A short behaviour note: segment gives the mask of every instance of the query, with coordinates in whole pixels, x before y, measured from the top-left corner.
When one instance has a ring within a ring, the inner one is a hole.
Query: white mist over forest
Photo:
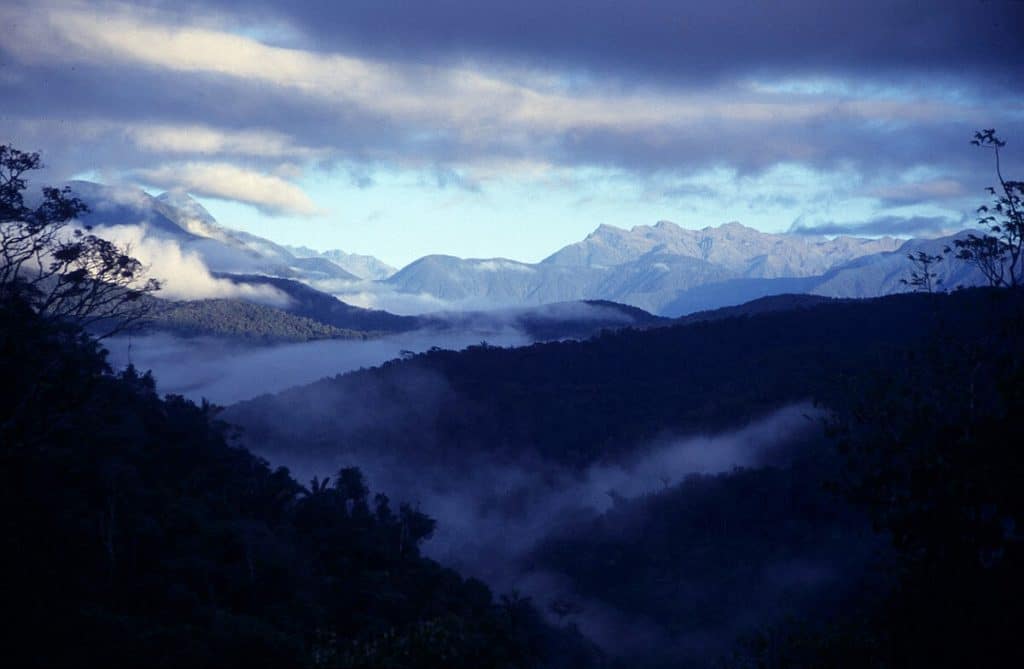
[[[419,331],[364,340],[328,340],[268,345],[252,345],[211,337],[184,338],[163,334],[110,338],[103,343],[110,353],[110,363],[120,370],[131,363],[140,371],[153,371],[159,392],[183,395],[196,401],[204,399],[219,405],[225,405],[362,368],[374,367],[402,356],[404,352],[421,353],[433,347],[457,350],[485,341],[493,346],[518,346],[531,343],[526,335],[510,328],[499,331]]]
[[[616,656],[636,652],[651,643],[672,646],[681,642],[667,638],[653,625],[616,610],[614,606],[575,591],[567,574],[536,567],[534,553],[543,543],[572,528],[583,526],[621,503],[669,491],[692,476],[718,474],[742,468],[786,465],[793,446],[821,434],[826,413],[809,403],[798,403],[775,411],[738,428],[712,434],[665,435],[655,441],[634,447],[624,460],[597,463],[579,471],[536,460],[501,464],[480,455],[467,454],[468,462],[458,471],[363,450],[316,458],[283,451],[263,453],[273,464],[286,466],[301,481],[334,476],[340,467],[355,466],[363,471],[371,489],[385,493],[394,500],[409,503],[438,521],[436,532],[424,545],[425,554],[481,580],[499,592],[516,592],[535,598],[538,602],[571,601],[582,608],[574,620],[586,634]],[[801,572],[800,579],[829,580],[831,567],[808,557],[789,558],[788,573]]]

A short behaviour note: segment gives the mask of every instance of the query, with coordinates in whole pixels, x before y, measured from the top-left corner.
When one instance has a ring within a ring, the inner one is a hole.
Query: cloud
[[[136,177],[141,181],[166,189],[183,189],[195,195],[240,201],[255,206],[268,215],[291,215],[311,216],[320,212],[308,195],[297,186],[278,177],[259,173],[227,163],[183,163],[136,171]]]
[[[270,346],[247,346],[226,340],[205,337],[188,339],[161,334],[108,339],[105,344],[112,354],[112,364],[119,368],[130,361],[140,368],[154,371],[160,393],[182,394],[197,401],[203,398],[225,405],[315,381],[324,377],[379,365],[402,356],[403,351],[423,352],[434,346],[455,350],[479,343],[483,335],[474,330],[440,332],[420,331],[368,340],[328,340]],[[488,343],[497,346],[516,346],[531,343],[522,333],[509,330],[502,333],[486,333]]]
[[[0,8],[0,19],[19,28],[0,35],[4,74],[0,79],[7,138],[42,152],[61,179],[91,169],[109,179],[137,174],[161,177],[161,186],[192,186],[171,173],[180,167],[219,166],[217,197],[238,198],[274,215],[314,212],[315,206],[296,184],[340,176],[359,187],[413,184],[412,198],[425,198],[448,186],[481,193],[457,204],[460,215],[514,193],[563,208],[550,217],[573,218],[572,202],[587,199],[593,174],[615,174],[620,184],[644,192],[645,216],[669,217],[673,211],[646,213],[651,207],[728,209],[727,216],[782,227],[800,210],[826,219],[855,197],[850,216],[869,217],[884,206],[953,200],[951,181],[972,192],[984,158],[965,144],[976,128],[994,126],[1011,139],[1024,133],[1022,97],[1011,76],[1023,48],[1005,32],[1024,5],[995,2],[982,11],[948,0],[929,6],[927,21],[912,0],[849,5],[824,13],[796,0],[760,6],[640,0],[629,7],[598,0],[581,12],[570,4],[449,2],[412,7],[400,2],[348,3],[213,0],[208,3],[10,1]],[[838,172],[852,177],[825,202],[751,197],[742,179],[797,164],[812,175],[798,186],[805,193]],[[704,186],[699,175],[723,168],[731,182]],[[935,184],[912,187],[910,173],[923,165]],[[241,172],[270,176],[257,187],[239,185]],[[1008,151],[1008,174],[1018,173],[1019,157]]]
[[[961,182],[953,179],[936,179],[932,180],[875,187],[865,193],[870,196],[878,198],[890,205],[903,205],[935,200],[943,200],[957,198],[965,195],[967,191]]]
[[[124,130],[141,149],[161,153],[178,153],[212,155],[234,154],[244,156],[282,158],[291,160],[308,159],[321,153],[307,147],[298,146],[286,135],[276,132],[247,130],[241,131],[226,131],[201,125],[141,124]]]
[[[164,287],[156,294],[163,299],[182,300],[221,298],[238,298],[262,303],[281,308],[288,306],[290,298],[282,292],[271,286],[240,283],[214,277],[197,253],[183,251],[176,241],[149,236],[144,226],[126,225],[101,226],[96,229],[97,235],[128,248],[130,255],[140,260],[148,269],[148,277],[159,279]]]
[[[817,223],[807,223],[799,219],[790,226],[788,233],[807,235],[851,235],[856,236],[869,235],[916,236],[933,236],[958,229],[965,224],[965,219],[958,220],[939,216],[890,216],[883,216],[860,222],[842,222],[828,221]]]
[[[179,19],[215,11],[232,16],[242,13],[273,17],[277,25],[285,25],[293,43],[296,35],[324,51],[346,48],[362,54],[402,61],[460,61],[468,54],[535,66],[555,64],[561,69],[576,69],[586,73],[618,74],[626,82],[653,78],[702,84],[710,81],[782,71],[821,80],[830,73],[876,73],[880,75],[969,71],[1009,81],[1024,54],[1015,29],[1024,21],[1024,7],[1013,0],[967,3],[957,0],[935,0],[924,7],[914,0],[871,0],[831,5],[827,11],[805,0],[786,0],[756,4],[741,0],[681,3],[673,0],[635,0],[626,8],[614,0],[594,0],[587,2],[445,0],[441,3],[409,3],[402,0],[378,0],[372,3],[338,3],[325,0],[206,0],[177,3]]]
[[[609,510],[615,496],[631,498],[661,491],[682,481],[690,474],[726,472],[737,466],[754,467],[786,460],[788,448],[821,429],[821,412],[805,403],[786,407],[736,429],[716,434],[671,436],[637,447],[630,458],[616,462],[598,462],[578,472],[527,456],[515,462],[499,461],[480,454],[468,454],[463,468],[454,472],[449,465],[412,462],[400,455],[371,449],[308,455],[293,450],[260,453],[276,464],[285,465],[303,481],[337,471],[338,467],[355,464],[363,470],[371,487],[399,500],[412,502],[439,521],[437,532],[424,547],[426,554],[489,583],[500,591],[515,589],[535,596],[543,593],[530,586],[534,565],[531,552],[544,540],[570,525]],[[430,411],[437,399],[449,390],[443,379],[426,379],[410,374],[404,383],[424,388],[417,410]],[[360,413],[358,419],[372,423],[393,420],[392,412],[410,410],[406,407],[378,406],[374,415]],[[346,397],[331,397],[330,412],[350,410]]]
[[[109,12],[98,22],[94,10],[63,9],[50,11],[42,25],[32,24],[33,14],[26,18],[39,38],[14,41],[14,51],[29,61],[115,63],[191,73],[208,73],[271,85],[340,104],[351,104],[394,119],[458,126],[458,133],[485,133],[503,126],[559,132],[574,128],[611,127],[632,130],[682,125],[714,119],[738,123],[801,122],[836,116],[868,120],[934,120],[958,113],[956,105],[944,102],[891,99],[846,99],[834,96],[801,97],[731,90],[727,100],[712,93],[657,90],[574,90],[516,72],[448,65],[394,64],[349,55],[267,45],[255,39],[205,27],[179,26],[148,19],[131,12]]]
[[[124,128],[134,147],[151,154],[199,154],[223,161],[237,154],[259,159],[262,170],[273,173],[280,161],[371,164],[383,162],[433,173],[428,183],[481,189],[483,178],[526,177],[516,165],[613,167],[642,172],[661,170],[691,171],[727,164],[745,173],[792,161],[829,170],[846,162],[877,167],[961,159],[963,138],[992,119],[992,108],[1002,108],[997,121],[1012,113],[1013,105],[994,106],[971,95],[971,83],[961,80],[953,95],[947,82],[920,80],[900,86],[878,84],[860,74],[805,86],[790,69],[781,84],[753,64],[730,80],[675,82],[640,76],[623,83],[607,76],[580,76],[565,64],[515,65],[485,57],[485,47],[457,60],[440,58],[395,59],[334,40],[293,39],[285,46],[237,29],[256,18],[230,3],[220,5],[225,16],[211,15],[211,10],[175,13],[122,5],[62,3],[35,7],[17,3],[4,14],[20,28],[0,41],[28,76],[6,86],[15,118],[50,118],[54,101],[30,82],[45,79],[65,97],[60,106],[81,119],[60,118],[59,123],[95,124],[98,116]],[[266,16],[279,16],[300,37],[344,16],[360,23],[344,11],[319,6],[320,23],[301,8],[266,7]],[[629,21],[651,22],[677,10],[657,3],[632,10]],[[741,63],[749,45],[714,43],[720,59]],[[584,32],[610,19],[604,6],[589,11],[577,30]],[[708,10],[693,10],[686,23],[713,30]],[[780,12],[806,22],[805,13],[787,4]],[[453,21],[451,28],[471,43],[464,21]],[[465,7],[467,21],[484,21],[475,7]],[[395,30],[418,32],[394,15]],[[151,169],[160,156],[134,157]],[[435,25],[435,16],[422,16],[422,26]],[[625,33],[635,26],[617,21]],[[367,15],[390,15],[373,8]],[[956,26],[943,22],[940,33]],[[542,33],[551,26],[531,26]]]
[[[357,282],[334,280],[312,281],[313,287],[330,294],[348,304],[362,308],[383,310],[400,315],[417,315],[442,312],[489,311],[506,306],[484,297],[461,299],[443,299],[428,293],[400,292],[387,282],[379,281],[363,281]]]

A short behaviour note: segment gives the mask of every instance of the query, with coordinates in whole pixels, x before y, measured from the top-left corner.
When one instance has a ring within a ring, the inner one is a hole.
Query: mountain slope
[[[71,181],[68,185],[90,207],[90,211],[81,217],[83,222],[98,228],[124,226],[140,229],[142,237],[173,243],[184,253],[196,253],[207,268],[217,272],[240,273],[258,273],[305,280],[336,279],[353,281],[358,278],[326,260],[296,258],[286,248],[264,238],[220,225],[200,204],[183,192],[166,192],[155,198],[140,189],[107,186],[85,181]]]
[[[0,541],[8,566],[0,575],[5,616],[5,658],[16,667],[311,667],[316,666],[355,667],[450,667],[454,669],[505,666],[509,657],[531,657],[551,668],[598,666],[595,650],[575,633],[548,627],[532,604],[516,598],[496,601],[487,587],[422,556],[421,545],[436,529],[435,521],[407,504],[371,494],[359,469],[331,467],[306,488],[287,472],[236,446],[214,408],[172,395],[159,397],[153,378],[132,368],[113,374],[97,344],[74,330],[42,319],[24,304],[4,298],[0,303],[0,364],[9,383],[0,386],[0,499],[9,510]]]
[[[870,300],[831,300],[815,305],[797,298],[792,309],[771,310],[647,330],[622,330],[582,342],[547,343],[516,349],[473,347],[461,353],[438,351],[233,406],[226,415],[246,427],[248,438],[257,450],[278,442],[284,431],[295,436],[304,453],[328,452],[336,454],[365,451],[450,463],[469,462],[476,453],[517,460],[535,457],[580,466],[622,455],[666,432],[724,429],[783,406],[811,398],[826,399],[842,375],[855,374],[879,360],[886,350],[906,344],[933,326],[952,332],[977,328],[988,308],[987,290],[969,290],[947,295],[904,294]],[[290,417],[286,422],[266,420],[269,415]]]
[[[395,315],[385,311],[365,309],[347,304],[331,295],[317,290],[301,282],[286,278],[258,275],[224,274],[218,276],[238,284],[247,284],[257,286],[270,286],[284,293],[291,301],[283,308],[290,313],[343,329],[371,332],[405,332],[422,326],[420,317]]]
[[[384,282],[399,292],[426,293],[455,304],[461,303],[470,308],[479,307],[522,306],[571,301],[597,296],[589,295],[588,286],[598,281],[602,274],[599,270],[579,270],[554,266],[532,265],[502,258],[486,259],[465,259],[443,255],[430,255],[413,262]]]
[[[368,333],[349,329],[344,329],[268,306],[239,300],[227,299],[209,299],[166,303],[160,301],[151,313],[145,325],[145,330],[165,332],[178,336],[190,337],[199,336],[216,337],[261,344],[308,341],[322,339],[367,339]]]
[[[762,297],[790,293],[802,293],[841,298],[869,298],[906,292],[910,289],[900,281],[908,278],[912,270],[907,256],[920,251],[933,255],[944,256],[942,261],[933,266],[940,282],[940,289],[950,290],[961,287],[986,285],[984,278],[976,268],[943,253],[944,248],[953,246],[953,241],[966,235],[965,231],[946,237],[928,240],[909,240],[903,243],[898,250],[862,256],[837,266],[821,275],[795,278],[741,278],[698,285],[680,292],[670,301],[661,307],[660,313],[674,317],[723,306],[736,305]]]
[[[306,247],[286,247],[255,235],[221,226],[202,206],[183,192],[167,192],[155,198],[140,190],[108,187],[84,181],[70,184],[93,209],[82,220],[95,226],[129,226],[142,230],[145,237],[173,243],[185,254],[196,254],[209,269],[221,275],[244,275],[248,284],[258,275],[308,282],[333,281],[352,282],[358,291],[381,289],[441,300],[452,309],[518,308],[590,300],[609,300],[670,317],[736,304],[771,295],[801,292],[833,297],[873,297],[907,290],[900,280],[910,275],[907,254],[922,249],[933,255],[952,243],[953,237],[934,240],[867,239],[844,236],[829,238],[794,234],[768,234],[734,223],[692,231],[666,221],[625,230],[603,224],[580,242],[565,247],[539,263],[531,264],[502,258],[466,259],[442,255],[425,256],[396,272],[373,257],[334,251],[320,253]],[[982,285],[982,276],[970,267],[949,258],[937,267],[944,287]],[[382,283],[360,282],[360,277],[386,277]],[[353,325],[334,321],[329,315],[327,323],[348,329]],[[223,297],[219,293],[199,297]]]
[[[347,253],[339,249],[334,249],[321,252],[304,246],[287,246],[286,248],[297,258],[301,259],[312,258],[323,258],[342,268],[358,278],[372,280],[384,280],[394,274],[397,270],[373,256],[353,253]]]
[[[661,221],[653,226],[636,226],[629,231],[606,225],[601,226],[584,240],[566,247],[545,259],[542,263],[573,267],[612,267],[634,261],[655,251],[664,256],[680,256],[703,260],[717,265],[736,276],[766,278],[807,276],[820,274],[835,265],[862,255],[894,250],[901,243],[893,238],[863,239],[848,237],[829,238],[799,235],[763,233],[735,222],[696,230],[685,229],[668,221]]]
[[[639,308],[613,302],[598,300],[554,303],[538,306],[502,310],[446,312],[425,315],[421,317],[425,327],[437,330],[466,331],[499,333],[511,328],[524,334],[534,341],[548,341],[566,339],[586,339],[607,330],[614,330],[626,328],[648,328],[668,324],[669,320],[649,313]]]
[[[740,303],[745,299],[771,294],[775,287],[755,283],[723,285],[699,296],[681,296],[687,291],[731,281],[790,280],[823,275],[835,266],[897,249],[902,242],[891,238],[865,239],[850,237],[827,238],[787,234],[768,234],[734,223],[691,231],[664,220],[653,226],[637,226],[628,231],[604,224],[580,242],[567,246],[535,265],[504,259],[462,259],[449,256],[428,256],[415,261],[387,280],[387,284],[399,292],[427,294],[454,304],[507,306],[587,299],[604,299],[630,304],[661,315],[679,315],[682,304],[693,303],[695,310]],[[782,292],[793,292],[803,289],[790,282]]]
[[[872,534],[869,519],[830,495],[825,484],[843,480],[842,457],[825,436],[812,399],[829,409],[856,408],[866,389],[904,375],[910,362],[936,366],[930,385],[907,393],[929,404],[949,379],[963,379],[977,359],[963,351],[984,351],[1008,323],[1019,323],[1024,301],[1021,291],[974,289],[943,295],[903,294],[868,300],[836,300],[813,296],[787,296],[693,318],[688,324],[605,334],[589,341],[549,343],[511,350],[482,346],[459,352],[436,351],[231,406],[222,415],[243,426],[249,445],[281,462],[338,461],[360,464],[386,489],[412,490],[424,506],[459,524],[440,547],[470,566],[509,563],[529,595],[568,603],[572,624],[623,655],[622,666],[713,666],[709,658],[736,638],[792,616],[827,621],[830,615],[860,616],[860,597],[876,596],[894,565],[876,561],[874,550],[888,540]],[[879,417],[916,422],[915,414],[891,414],[891,403],[878,400]],[[759,460],[743,459],[774,440],[780,448]],[[940,534],[946,506],[930,512]],[[965,459],[986,458],[987,447],[964,453]],[[1001,348],[994,349],[990,362],[1007,366]],[[900,443],[893,460],[901,467],[907,447]],[[990,573],[972,552],[965,559]],[[934,591],[941,599],[948,587],[940,581]],[[872,450],[871,466],[886,455]],[[789,413],[791,421],[764,420]]]
[[[954,240],[967,236],[965,231],[952,236],[929,240],[909,240],[895,252],[878,254],[862,257],[834,268],[819,278],[809,292],[836,297],[863,297],[881,295],[908,290],[900,281],[909,277],[911,269],[907,256],[922,251],[930,255],[943,255],[944,248],[953,247]],[[941,288],[951,290],[961,286],[977,286],[986,284],[983,276],[975,267],[946,255],[942,261],[933,266],[933,270],[937,273]]]

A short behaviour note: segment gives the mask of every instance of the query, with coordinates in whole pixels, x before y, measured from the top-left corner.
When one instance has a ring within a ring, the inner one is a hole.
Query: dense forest
[[[861,510],[837,500],[824,484],[836,476],[836,462],[827,456],[819,439],[802,442],[793,460],[768,466],[739,468],[716,474],[691,474],[677,484],[633,498],[617,496],[612,507],[595,518],[566,524],[540,542],[529,555],[532,570],[563,574],[572,602],[602,602],[627,620],[644,622],[628,628],[637,638],[623,641],[618,654],[629,657],[620,665],[635,667],[707,666],[713,658],[729,654],[737,641],[775,623],[833,617],[842,611],[877,603],[871,594],[890,584],[878,570],[891,556]],[[580,604],[579,617],[587,616],[590,605]]]
[[[589,645],[569,632],[548,627],[529,602],[512,596],[496,600],[482,583],[465,579],[421,555],[418,547],[433,531],[434,521],[415,509],[369,493],[358,469],[347,469],[307,487],[230,442],[228,426],[216,419],[216,409],[173,396],[158,398],[152,378],[131,368],[113,374],[96,342],[76,328],[46,320],[16,299],[0,303],[0,372],[5,380],[0,401],[0,493],[7,508],[2,541],[8,565],[3,571],[6,659],[13,666],[189,666],[480,667],[585,666],[597,657]]]
[[[221,278],[237,283],[269,286],[286,295],[289,301],[286,310],[295,315],[341,329],[370,332],[404,332],[416,329],[423,325],[419,317],[395,315],[385,311],[359,308],[343,302],[333,296],[315,289],[295,280],[259,275],[222,274]]]
[[[156,300],[147,320],[146,329],[166,332],[183,337],[210,336],[245,342],[265,344],[309,341],[321,339],[366,339],[371,333],[341,328],[309,318],[295,315],[283,310],[264,305],[232,299],[208,299],[165,303],[161,300]]]
[[[893,363],[892,355],[938,331],[968,339],[998,315],[987,291],[964,291],[949,295],[906,294],[871,300],[794,302],[796,308],[717,318],[707,315],[701,320],[672,327],[608,332],[587,341],[548,342],[509,350],[482,344],[461,352],[439,350],[235,405],[225,415],[245,428],[246,442],[258,450],[272,450],[277,443],[294,452],[338,451],[369,449],[458,464],[477,453],[523,460],[529,455],[576,466],[635,453],[637,447],[663,434],[730,429],[792,402],[832,399],[857,374]]]
[[[936,666],[953,657],[960,667],[1014,655],[1020,584],[1021,463],[1017,449],[1024,371],[1024,298],[1018,290],[973,289],[946,294],[908,294],[866,301],[790,300],[791,309],[710,314],[678,326],[606,333],[589,341],[547,343],[512,350],[479,345],[461,353],[436,351],[234,406],[225,414],[244,427],[247,442],[273,459],[372,462],[385,458],[390,475],[404,468],[412,478],[472,481],[496,461],[535,472],[536,478],[571,487],[572,470],[584,477],[608,463],[629,462],[670,434],[723,431],[808,398],[829,410],[829,420],[765,463],[715,474],[694,474],[632,499],[610,490],[613,506],[597,515],[559,517],[518,566],[528,574],[558,574],[567,597],[548,602],[567,620],[582,625],[606,607],[640,624],[602,639],[623,666],[701,666],[721,655],[728,666]],[[484,503],[490,516],[513,527],[524,495],[538,494],[541,484]]]
[[[412,317],[395,316],[387,312],[361,309],[342,303],[330,296],[289,281],[290,294],[302,297],[282,308],[235,299],[214,299],[171,301],[154,298],[147,298],[148,314],[141,330],[145,332],[162,332],[181,337],[216,337],[231,343],[254,344],[270,344],[331,339],[365,339],[403,332],[413,326],[438,334],[472,332],[486,333],[519,332],[533,341],[544,341],[571,338],[584,339],[607,329],[612,330],[627,327],[653,327],[670,321],[630,306],[598,300],[554,304],[524,309],[490,312],[448,312]]]

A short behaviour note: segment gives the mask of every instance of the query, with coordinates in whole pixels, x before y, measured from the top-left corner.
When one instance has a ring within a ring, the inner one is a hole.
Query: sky
[[[1024,2],[1012,0],[866,0],[861,2],[632,0],[620,1],[359,0],[74,2],[4,0],[0,13],[0,142],[43,154],[46,181],[78,177],[142,187],[153,193],[176,188],[191,192],[223,223],[285,243],[373,254],[398,267],[430,253],[537,261],[605,224],[627,228],[667,219],[692,229],[734,220],[768,232],[935,236],[967,226],[995,178],[991,152],[968,144],[975,130],[992,127],[1007,141],[1003,168],[1012,179],[1024,173]]]

